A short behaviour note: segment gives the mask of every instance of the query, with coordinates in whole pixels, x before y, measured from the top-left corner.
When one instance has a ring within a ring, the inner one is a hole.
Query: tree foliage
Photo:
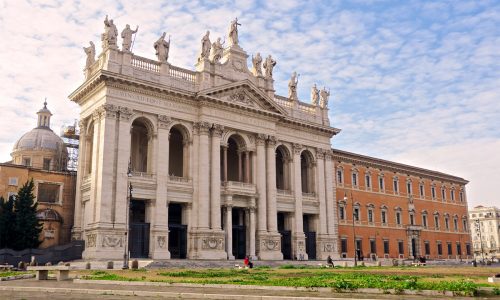
[[[0,248],[12,248],[12,243],[14,239],[15,235],[15,224],[14,201],[14,196],[11,196],[5,201],[3,197],[0,197]]]

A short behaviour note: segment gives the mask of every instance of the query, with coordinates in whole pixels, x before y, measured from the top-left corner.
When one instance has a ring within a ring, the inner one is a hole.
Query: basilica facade
[[[224,49],[219,40],[211,44],[208,31],[202,40],[201,50],[193,71],[175,66],[167,61],[170,44],[163,35],[151,46],[156,50],[157,60],[146,59],[131,52],[130,37],[134,32],[127,26],[122,33],[123,43],[118,48],[116,26],[106,18],[102,52],[95,58],[95,47],[93,43],[86,49],[85,82],[70,95],[70,99],[80,106],[80,151],[77,176],[73,238],[86,240],[84,259],[120,259],[128,251],[132,257],[210,259],[233,259],[248,256],[264,260],[295,259],[322,259],[338,257],[337,207],[331,144],[329,140],[341,130],[330,126],[327,103],[329,92],[313,88],[310,104],[298,100],[296,75],[291,75],[288,97],[275,94],[272,70],[276,62],[270,55],[263,59],[258,53],[252,56],[250,70],[247,61],[249,56],[239,44],[237,20],[233,21],[228,31],[228,45]]]

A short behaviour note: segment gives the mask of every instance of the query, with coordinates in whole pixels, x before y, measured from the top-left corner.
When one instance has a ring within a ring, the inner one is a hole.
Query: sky
[[[0,161],[8,161],[15,141],[25,132],[36,126],[36,111],[41,108],[45,97],[53,114],[52,127],[57,134],[63,124],[73,124],[79,113],[79,107],[68,99],[68,95],[82,83],[85,57],[82,47],[94,41],[98,54],[101,48],[100,35],[103,31],[103,21],[106,14],[113,19],[120,32],[128,24],[140,27],[132,49],[135,54],[155,59],[153,44],[164,31],[172,38],[169,63],[193,70],[203,34],[209,29],[211,39],[224,36],[231,20],[238,16],[240,45],[250,55],[259,52],[264,57],[270,54],[278,61],[273,73],[277,95],[287,95],[287,84],[291,73],[295,71],[300,74],[298,89],[299,98],[308,103],[311,86],[315,83],[331,90],[329,109],[331,125],[343,131],[331,140],[335,148],[448,173],[468,180],[467,197],[470,207],[478,205],[500,205],[500,197],[495,188],[500,179],[500,1],[403,1],[395,0],[307,1],[293,0],[279,1],[251,0],[215,1],[35,0],[0,0],[0,35],[2,42],[0,49]]]

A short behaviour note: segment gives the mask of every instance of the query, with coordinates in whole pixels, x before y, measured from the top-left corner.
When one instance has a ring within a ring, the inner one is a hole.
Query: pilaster
[[[302,145],[298,144],[293,144],[293,154],[294,176],[294,188],[295,208],[295,212],[294,217],[295,225],[292,230],[292,249],[293,255],[296,259],[301,260],[307,260],[308,258],[305,249],[305,235],[303,231],[303,221],[302,198],[302,192],[301,169],[301,159]]]
[[[220,148],[222,133],[224,129],[222,125],[214,124],[211,131],[212,135],[211,142],[211,194],[210,221],[210,225],[213,230],[221,230],[221,219],[220,212],[221,194],[220,189],[221,185],[220,178],[221,171],[220,170]]]

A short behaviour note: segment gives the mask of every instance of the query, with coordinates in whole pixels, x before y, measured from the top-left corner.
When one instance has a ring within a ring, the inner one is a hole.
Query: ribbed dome
[[[61,150],[65,152],[67,151],[65,146],[63,140],[50,129],[46,127],[39,127],[33,129],[22,136],[15,144],[13,148],[13,152],[23,150],[52,150],[56,152],[61,151]]]

